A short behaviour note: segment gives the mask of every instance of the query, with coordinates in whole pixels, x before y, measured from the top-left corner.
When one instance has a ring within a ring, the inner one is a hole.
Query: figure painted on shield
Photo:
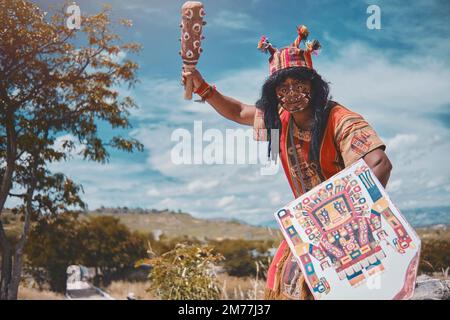
[[[383,262],[386,255],[381,245],[381,241],[385,241],[386,245],[391,245],[385,238],[387,233],[381,227],[381,217],[389,224],[395,234],[393,242],[394,248],[399,254],[404,254],[409,247],[413,248],[413,240],[397,217],[393,213],[386,198],[382,196],[371,175],[369,168],[364,164],[357,177],[347,176],[334,178],[323,187],[304,198],[291,209],[282,209],[276,212],[283,229],[293,245],[294,251],[303,265],[306,277],[313,291],[318,294],[328,293],[331,287],[325,277],[319,278],[311,260],[318,260],[321,271],[332,267],[341,281],[346,281],[350,286],[355,287],[362,285],[368,277],[374,276],[383,272],[385,268]],[[295,219],[304,231],[303,240],[292,223]],[[359,183],[358,177],[370,195],[370,205],[363,193],[363,189]]]
[[[361,115],[330,99],[328,85],[313,67],[312,56],[321,46],[317,40],[305,42],[309,34],[308,28],[301,26],[297,29],[297,36],[293,43],[285,48],[277,49],[263,35],[258,44],[258,49],[269,54],[269,76],[263,85],[260,99],[253,105],[246,104],[223,94],[217,89],[206,82],[198,71],[183,72],[183,82],[188,75],[193,78],[195,92],[221,115],[240,124],[253,126],[255,139],[269,141],[269,155],[274,159],[278,154],[295,199],[301,195],[360,159],[364,159],[383,186],[387,184],[392,166],[385,152],[385,145],[371,126]],[[313,298],[303,275],[285,240],[283,239],[268,270],[265,299],[305,299]],[[370,239],[355,241],[353,227],[369,228],[371,232],[366,234],[370,238],[377,220],[363,222],[353,219],[346,206],[345,199],[338,200],[314,214],[325,228],[340,219],[349,219],[348,230],[341,230],[343,237],[335,242],[340,250],[349,250],[357,246],[370,245]],[[330,257],[329,251],[324,250],[323,244],[317,247],[317,257]],[[371,252],[378,260],[382,260],[383,254],[371,248]],[[318,290],[326,290],[326,284],[317,279]],[[380,268],[375,260],[371,268]],[[274,129],[278,130],[279,136],[271,134]],[[352,278],[344,272],[343,277]],[[358,279],[352,281],[357,283]]]

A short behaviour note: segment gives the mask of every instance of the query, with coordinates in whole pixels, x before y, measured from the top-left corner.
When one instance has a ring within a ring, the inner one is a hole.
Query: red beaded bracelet
[[[216,89],[216,87],[214,84],[213,86],[209,86],[208,91],[203,95],[201,95],[202,99],[205,100],[210,98],[214,93]]]
[[[203,83],[202,81],[201,85],[193,92],[201,96],[208,90],[210,86],[207,82],[203,80]]]
[[[212,96],[216,88],[217,87],[209,85],[206,81],[203,81],[201,85],[193,92],[197,94],[203,99],[201,101],[205,102],[204,101]]]

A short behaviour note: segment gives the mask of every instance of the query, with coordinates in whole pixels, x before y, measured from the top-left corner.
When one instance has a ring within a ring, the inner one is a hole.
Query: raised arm
[[[382,148],[378,148],[366,154],[363,158],[368,165],[372,170],[377,177],[381,184],[386,188],[390,175],[392,169],[392,165],[389,159],[385,153]]]
[[[223,116],[228,119],[244,125],[253,126],[256,107],[252,105],[245,104],[233,98],[223,95],[219,91],[215,90],[214,94],[206,100],[217,112]],[[182,82],[184,85],[186,76],[192,76],[194,85],[194,92],[202,84],[204,80],[198,70],[194,70],[194,72],[182,72]]]

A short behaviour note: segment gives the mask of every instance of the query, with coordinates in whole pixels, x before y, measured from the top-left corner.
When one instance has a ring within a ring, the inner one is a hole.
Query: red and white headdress
[[[312,64],[311,54],[315,54],[321,47],[320,43],[316,40],[306,42],[305,49],[299,47],[303,39],[306,40],[309,34],[307,27],[302,25],[297,28],[298,36],[290,46],[280,49],[275,49],[265,36],[262,36],[258,44],[258,49],[266,53],[270,53],[269,64],[269,68],[270,74],[272,74],[279,70],[291,67],[302,67],[313,68],[313,62]]]

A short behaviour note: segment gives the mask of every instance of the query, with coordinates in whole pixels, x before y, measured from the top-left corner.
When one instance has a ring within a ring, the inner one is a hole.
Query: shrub
[[[214,246],[216,251],[224,255],[225,259],[223,264],[225,269],[229,275],[238,277],[255,276],[258,265],[262,267],[262,277],[265,278],[265,272],[267,268],[268,260],[271,261],[271,255],[269,251],[274,245],[274,241],[250,240],[236,239],[229,239],[221,241],[214,241],[210,244]]]
[[[127,270],[133,269],[134,261],[145,255],[146,249],[146,238],[136,232],[132,233],[118,218],[110,216],[94,216],[83,222],[80,228],[79,235],[82,249],[81,256],[81,260],[84,265],[95,268],[97,278],[100,273],[102,276],[102,284],[106,286],[110,284],[111,280],[121,278]]]
[[[175,246],[175,248],[157,257],[147,260],[143,260],[136,265],[139,265],[144,262],[149,264],[153,267],[149,274],[150,284],[149,291],[153,291],[158,296],[163,299],[174,299],[178,300],[197,299],[218,299],[221,293],[220,286],[214,271],[214,267],[223,259],[222,255],[213,252],[213,247],[180,243]]]

